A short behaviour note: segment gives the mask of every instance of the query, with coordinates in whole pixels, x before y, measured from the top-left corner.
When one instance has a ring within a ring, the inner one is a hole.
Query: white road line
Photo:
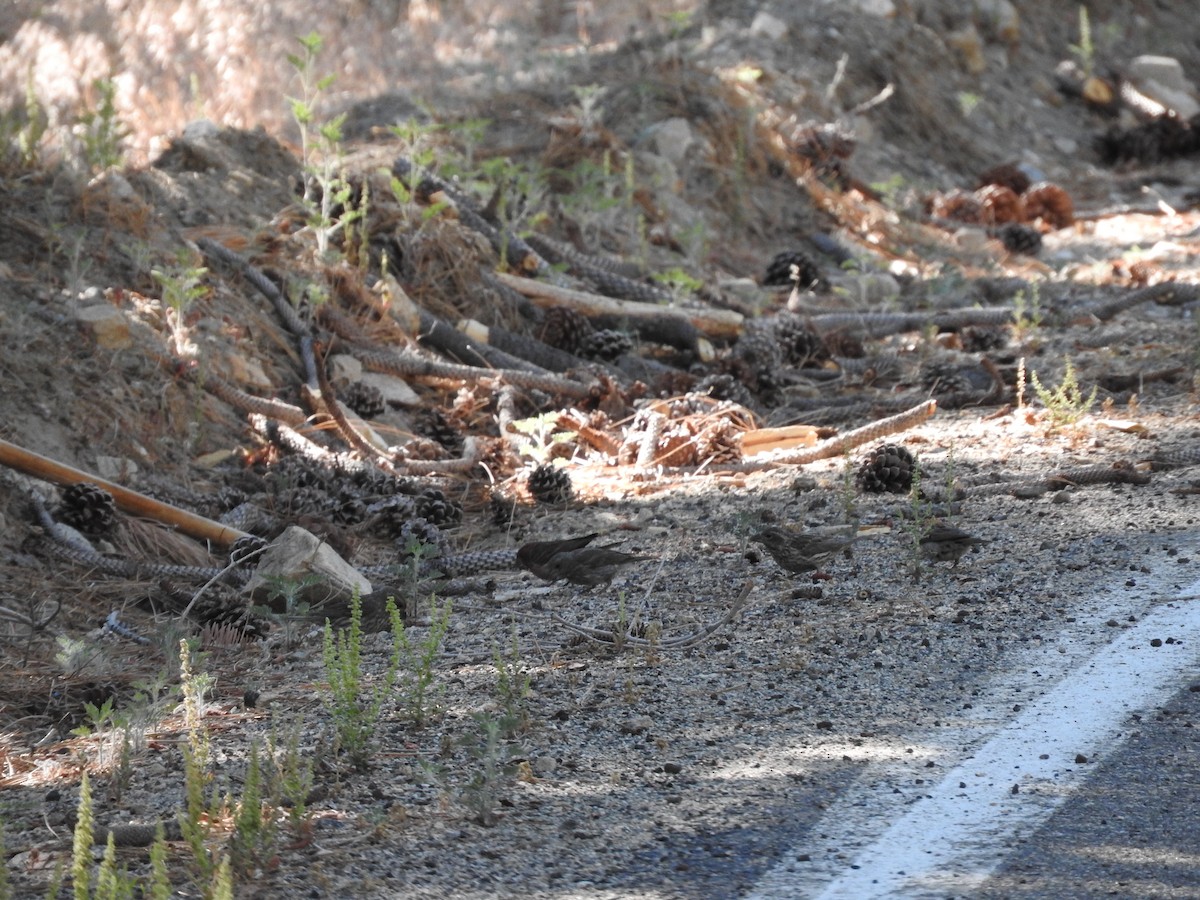
[[[1006,725],[966,741],[962,728],[931,732],[909,760],[873,763],[812,830],[808,845],[798,847],[764,877],[745,899],[818,898],[825,900],[944,897],[978,887],[1003,860],[1017,834],[1030,834],[1091,774],[1092,766],[1075,763],[1079,753],[1091,760],[1109,757],[1126,735],[1131,713],[1158,705],[1181,687],[1200,661],[1200,581],[1176,594],[1173,602],[1150,609],[1141,620],[1075,666]],[[894,787],[903,783],[910,792],[915,779],[935,771],[918,767],[932,756],[957,765],[915,802]],[[963,746],[977,745],[963,754]]]

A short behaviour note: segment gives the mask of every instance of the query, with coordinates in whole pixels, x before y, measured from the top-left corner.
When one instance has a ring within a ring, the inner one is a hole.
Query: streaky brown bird
[[[975,537],[959,527],[939,523],[932,526],[919,540],[920,548],[922,556],[937,562],[951,561],[955,568],[962,556],[971,549],[989,543],[986,539]]]
[[[783,569],[796,574],[818,571],[823,564],[836,554],[851,547],[857,538],[857,525],[849,525],[830,528],[811,529],[804,531],[795,531],[779,526],[768,526],[751,537],[751,541],[761,544],[771,556]]]

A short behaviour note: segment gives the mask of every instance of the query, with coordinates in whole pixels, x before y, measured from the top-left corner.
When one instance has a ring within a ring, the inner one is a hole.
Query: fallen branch
[[[129,514],[148,518],[174,527],[188,536],[223,546],[229,545],[247,533],[160,501],[78,469],[55,461],[0,439],[0,463],[28,475],[63,486],[69,486],[81,483],[90,483],[110,493],[117,507]]]
[[[544,282],[505,274],[497,274],[498,278],[505,284],[516,289],[542,306],[566,306],[588,316],[608,315],[644,319],[683,319],[705,334],[715,337],[733,338],[741,334],[744,318],[741,314],[728,310],[688,309],[664,306],[636,301],[623,301],[592,293],[561,287]]]

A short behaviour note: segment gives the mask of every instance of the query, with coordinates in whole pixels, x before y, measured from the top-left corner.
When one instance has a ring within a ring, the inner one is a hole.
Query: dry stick
[[[110,494],[119,508],[132,515],[143,516],[178,528],[182,533],[201,540],[208,540],[222,546],[230,544],[247,533],[157,500],[70,466],[55,461],[0,439],[0,464],[24,473],[59,485],[68,486],[85,482],[94,484]]]
[[[937,400],[928,400],[904,412],[871,423],[820,443],[813,447],[779,452],[768,456],[764,459],[757,459],[727,466],[721,466],[722,470],[745,471],[755,471],[769,466],[782,464],[801,465],[824,459],[842,456],[849,450],[886,436],[904,431],[921,424],[933,415],[937,407]]]
[[[677,637],[652,640],[630,635],[623,636],[618,641],[624,645],[641,648],[682,649],[697,645],[734,619],[745,606],[755,581],[750,578],[744,585],[728,611],[712,622],[702,627],[699,631]],[[557,613],[551,612],[550,617],[552,621],[581,636],[599,643],[617,645],[618,638],[612,629],[604,629],[592,628],[568,621]]]
[[[1149,473],[1137,471],[1128,463],[1122,461],[1109,466],[1100,465],[1067,470],[1039,478],[1028,478],[1014,481],[963,487],[961,491],[962,497],[982,497],[1021,493],[1038,494],[1074,485],[1125,484],[1143,485],[1152,481]]]
[[[1127,295],[1097,306],[1087,311],[1101,321],[1106,321],[1123,312],[1150,301],[1165,305],[1178,305],[1200,299],[1200,286],[1192,284],[1184,284],[1173,282],[1164,282],[1131,292]]]
[[[390,458],[367,441],[358,433],[345,415],[327,375],[323,357],[324,347],[307,337],[302,339],[302,353],[311,360],[323,403],[333,419],[342,439],[365,457],[373,459],[375,464],[391,475],[399,475],[393,468]]]
[[[716,337],[733,338],[741,334],[744,318],[741,314],[727,310],[684,309],[634,301],[623,301],[592,293],[560,287],[532,279],[498,273],[497,278],[534,300],[541,306],[567,306],[585,315],[608,315],[647,319],[684,319],[705,334]]]
[[[580,253],[567,245],[554,242],[539,235],[530,235],[529,242],[535,249],[552,262],[563,262],[569,266],[572,273],[592,283],[599,292],[614,298],[646,302],[653,304],[667,303],[673,300],[671,292],[662,287],[644,282],[627,276],[618,270],[614,262],[590,257]]]
[[[205,255],[215,258],[232,267],[270,300],[288,329],[296,338],[311,335],[311,329],[300,317],[295,308],[264,273],[239,254],[219,243],[208,238],[201,237],[196,240],[196,244]]]
[[[499,378],[516,386],[535,389],[576,399],[590,397],[593,387],[569,379],[553,375],[541,375],[520,371],[483,368],[445,362],[420,356],[409,351],[395,352],[355,347],[354,353],[366,369],[406,377],[431,377],[472,383],[489,378]]]
[[[987,308],[965,308],[936,311],[901,313],[866,313],[838,312],[813,315],[806,320],[809,325],[822,334],[834,331],[855,334],[861,333],[873,338],[877,338],[910,331],[919,331],[929,325],[934,325],[940,329],[951,330],[971,326],[995,326],[1007,324],[1013,321],[1015,310],[1011,307],[991,307]]]
[[[422,309],[417,309],[416,336],[419,342],[471,365],[519,369],[545,375],[545,369],[532,362],[491,346],[474,341],[441,319]],[[328,304],[323,304],[318,311],[321,323],[334,333],[352,345],[371,347],[376,343],[350,316]]]
[[[212,373],[202,373],[195,369],[188,367],[181,370],[184,376],[221,400],[243,412],[259,414],[282,421],[290,425],[299,425],[307,420],[308,415],[303,409],[276,399],[258,397],[240,389]]]

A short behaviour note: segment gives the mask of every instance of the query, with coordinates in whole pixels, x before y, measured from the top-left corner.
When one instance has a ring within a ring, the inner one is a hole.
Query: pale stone
[[[689,122],[685,118],[675,117],[656,124],[652,129],[653,147],[658,154],[668,160],[677,168],[681,166],[691,148],[699,142]]]
[[[419,395],[401,378],[383,373],[365,372],[360,379],[362,383],[379,390],[386,404],[406,406],[417,406],[421,401]]]
[[[896,6],[893,0],[824,0],[824,5],[834,4],[843,8],[855,8],[861,12],[875,15],[885,18],[893,17],[896,13]]]
[[[129,348],[134,343],[129,320],[121,310],[105,304],[82,307],[74,313],[75,318],[85,329],[91,333],[100,347],[111,350],[120,350]]]
[[[1130,61],[1128,68],[1128,76],[1136,83],[1144,79],[1152,80],[1165,88],[1186,93],[1195,93],[1196,87],[1185,75],[1181,64],[1176,58],[1165,56],[1148,54],[1136,57]]]
[[[371,583],[320,539],[298,526],[290,526],[268,546],[261,556],[257,569],[246,589],[254,603],[270,605],[271,601],[278,601],[278,580],[293,582],[306,580],[312,582],[301,588],[297,599],[317,609],[323,605],[348,602],[356,589],[361,597],[372,592]]]
[[[949,33],[945,37],[946,44],[957,51],[961,57],[966,71],[975,75],[981,74],[987,68],[987,63],[980,34],[972,23],[960,29]]]
[[[360,381],[363,374],[363,367],[360,361],[348,354],[334,354],[327,361],[327,371],[331,381],[337,384],[343,383],[348,384]]]
[[[773,41],[781,40],[787,35],[788,27],[784,21],[764,10],[760,10],[755,16],[750,26],[750,34],[757,36],[765,37]]]
[[[264,370],[260,361],[254,358],[249,358],[236,353],[225,354],[225,365],[223,375],[243,386],[259,389],[271,389],[275,386]]]
[[[133,461],[123,457],[105,456],[97,456],[96,461],[96,474],[106,480],[119,483],[131,483],[138,473],[138,466]]]

